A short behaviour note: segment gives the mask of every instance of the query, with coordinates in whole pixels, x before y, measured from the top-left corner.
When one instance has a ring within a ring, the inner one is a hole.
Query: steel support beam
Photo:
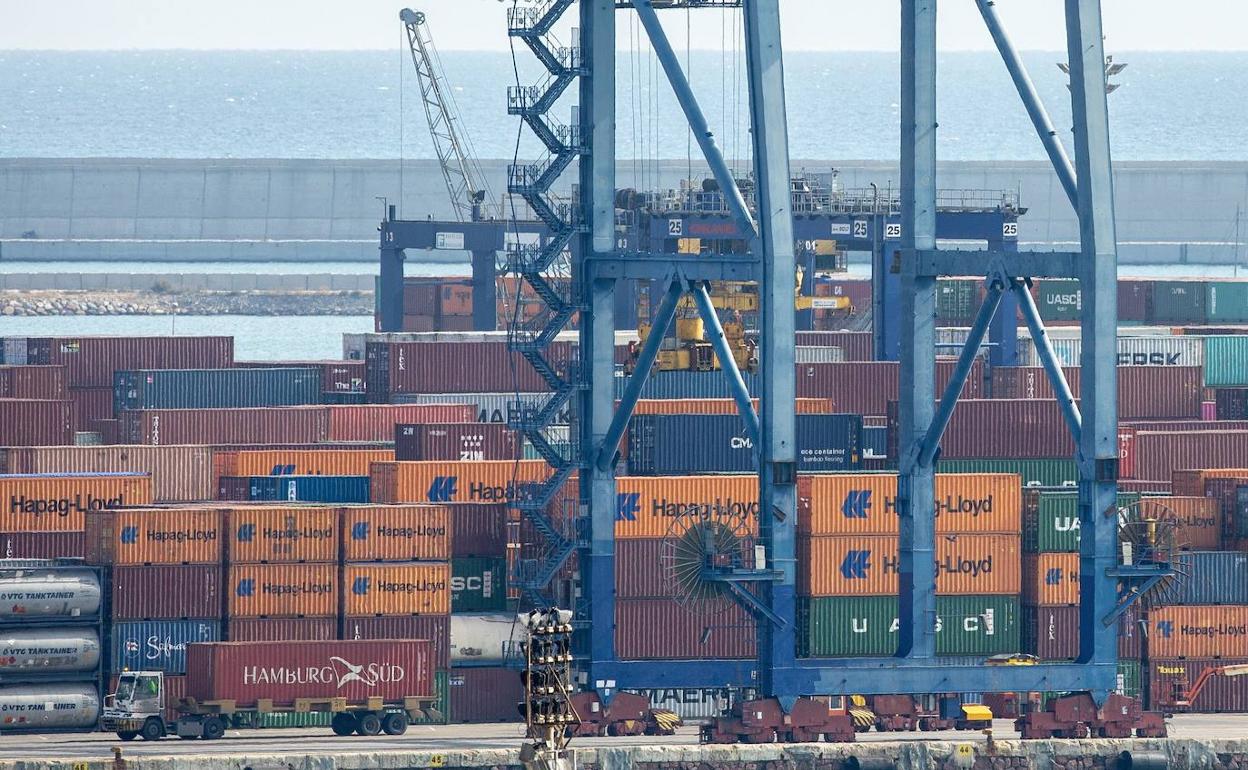
[[[497,313],[496,252],[487,250],[476,250],[471,253],[473,300],[473,327],[475,331],[495,331],[497,323]]]
[[[796,618],[796,424],[794,267],[795,263],[791,186],[779,0],[755,0],[743,5],[759,236],[750,250],[762,263],[760,326],[761,422],[759,537],[769,563],[754,568],[777,571],[780,579],[760,585],[759,599],[773,614],[786,619]],[[774,672],[793,666],[796,653],[795,622],[780,626],[759,622],[758,626],[759,684],[763,691],[777,696],[787,709],[801,692],[785,688]]]
[[[903,264],[900,341],[900,453],[898,505],[900,531],[899,616],[898,656],[925,660],[935,656],[935,580],[934,531],[935,495],[934,466],[920,463],[920,447],[934,418],[936,279],[918,274]],[[936,0],[901,0],[901,158],[902,260],[912,259],[915,252],[936,249]]]
[[[1080,275],[1079,252],[1020,252],[1008,250],[934,249],[917,252],[909,267],[919,275],[932,277],[941,276],[962,276],[998,272],[1013,276],[1076,278]]]
[[[733,398],[745,423],[747,434],[755,447],[760,447],[760,435],[759,418],[754,408],[748,388],[745,383],[704,282],[691,282],[689,289],[705,327],[705,333],[714,349],[723,373],[728,379]]]
[[[1012,287],[1025,321],[1031,333],[1034,344],[1041,363],[1054,390],[1055,397],[1062,410],[1063,416],[1077,447],[1081,445],[1082,417],[1062,368],[1055,355],[1048,335],[1030,292],[1025,284],[1015,281]]]
[[[1084,416],[1079,446],[1080,574],[1081,628],[1079,662],[1109,664],[1117,662],[1117,627],[1103,622],[1116,606],[1116,584],[1108,574],[1117,564],[1117,517],[1105,513],[1116,510],[1118,467],[1116,338],[1117,330],[1117,266],[1114,197],[1105,76],[1101,0],[1065,0],[1068,55],[1069,59],[1080,229],[1083,301],[1081,402]],[[1101,698],[1113,687],[1112,676],[1089,677],[1089,688]]]
[[[380,314],[380,332],[402,332],[404,309],[404,253],[402,249],[391,248],[383,244],[380,249],[380,268],[377,303]]]

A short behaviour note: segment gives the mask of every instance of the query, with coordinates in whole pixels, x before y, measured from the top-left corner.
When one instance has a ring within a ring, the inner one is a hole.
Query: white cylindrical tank
[[[0,569],[0,619],[92,616],[99,612],[101,601],[101,587],[96,572],[84,569]]]
[[[506,613],[484,614],[452,614],[450,625],[450,653],[452,664],[479,661],[501,662],[513,636],[514,614]],[[523,638],[523,630],[517,626],[515,632],[517,641]]]
[[[97,631],[91,628],[38,628],[34,629],[0,629],[0,671],[9,672],[17,671],[46,673],[91,672],[97,668],[100,658],[100,642]]]
[[[92,684],[49,684],[0,687],[0,732],[16,730],[91,729],[97,724],[100,712],[100,697]]]

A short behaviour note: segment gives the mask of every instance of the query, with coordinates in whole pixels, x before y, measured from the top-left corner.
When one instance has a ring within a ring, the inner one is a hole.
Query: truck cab
[[[116,692],[106,696],[101,719],[101,729],[114,732],[125,742],[141,736],[146,740],[157,740],[166,736],[166,725],[164,717],[165,696],[164,677],[162,672],[127,672],[122,673],[118,679]]]

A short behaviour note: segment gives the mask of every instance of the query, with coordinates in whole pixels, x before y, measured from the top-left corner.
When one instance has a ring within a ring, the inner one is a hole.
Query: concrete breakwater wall
[[[167,292],[200,291],[234,292],[243,291],[278,292],[374,292],[375,274],[265,274],[243,273],[0,273],[0,290],[123,291],[148,291]]]
[[[403,218],[452,216],[442,177],[434,161],[365,160],[177,159],[0,159],[0,260],[97,260],[370,261],[376,258],[376,228],[384,210],[381,198],[398,205]],[[1231,262],[1241,256],[1235,242],[1248,239],[1248,223],[1236,238],[1238,216],[1248,216],[1248,162],[1125,162],[1117,165],[1118,234],[1124,262]],[[1050,167],[1044,162],[950,162],[941,165],[938,183],[942,189],[996,189],[1018,191],[1028,212],[1020,223],[1020,242],[1041,248],[1062,247],[1077,239],[1076,219]],[[793,170],[825,174],[835,167],[845,188],[896,185],[897,165],[888,162],[794,160]],[[647,164],[647,187],[675,188],[688,169],[682,160]],[[506,160],[482,164],[494,191],[505,189]],[[637,187],[632,161],[621,161],[617,184]]]

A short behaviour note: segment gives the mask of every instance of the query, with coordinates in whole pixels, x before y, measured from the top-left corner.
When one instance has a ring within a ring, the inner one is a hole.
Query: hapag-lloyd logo
[[[358,683],[366,687],[375,687],[381,684],[402,682],[406,677],[406,670],[398,664],[375,662],[355,664],[340,656],[330,656],[326,665],[294,668],[283,666],[264,667],[260,666],[247,666],[242,669],[242,684],[247,685],[272,684],[280,685],[331,684],[340,689],[351,683]]]

